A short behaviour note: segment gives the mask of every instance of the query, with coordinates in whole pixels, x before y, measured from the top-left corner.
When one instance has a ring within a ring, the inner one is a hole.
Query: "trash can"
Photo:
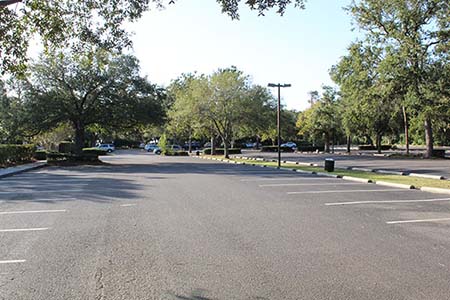
[[[325,161],[324,170],[328,172],[333,172],[334,170],[335,163],[334,159],[330,158],[329,158],[325,159]]]

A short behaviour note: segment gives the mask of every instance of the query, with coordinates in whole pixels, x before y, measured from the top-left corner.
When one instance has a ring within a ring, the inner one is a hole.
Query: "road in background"
[[[343,152],[337,153],[322,154],[318,153],[282,153],[282,160],[289,160],[313,163],[323,166],[325,158],[333,158],[336,162],[336,166],[341,168],[354,167],[376,169],[426,174],[443,176],[450,179],[450,159],[403,159],[384,157],[379,157],[371,155],[348,155]],[[277,153],[265,153],[255,150],[244,150],[242,156],[255,157],[259,157],[277,159]]]
[[[257,167],[226,164],[186,157],[164,157],[129,151],[105,158],[109,165],[62,168],[50,167],[0,180],[0,299],[141,299],[227,300],[232,299],[447,299],[450,294],[450,197],[411,190],[402,190]]]

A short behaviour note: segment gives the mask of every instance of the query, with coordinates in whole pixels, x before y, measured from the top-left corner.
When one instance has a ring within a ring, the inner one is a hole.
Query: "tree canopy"
[[[37,34],[47,48],[56,49],[62,44],[75,49],[83,48],[85,44],[90,45],[94,44],[103,48],[119,50],[132,44],[128,33],[123,26],[125,22],[132,22],[142,17],[143,13],[152,8],[159,8],[175,3],[175,0],[91,0],[87,1],[69,0],[64,1],[52,0],[0,0],[0,74],[10,71],[23,72],[26,64],[28,44],[33,34]],[[282,15],[290,4],[303,9],[305,0],[250,0],[245,3],[251,9],[257,11],[261,15],[268,10],[274,8]],[[235,19],[239,18],[239,6],[240,0],[220,0],[216,2],[222,7],[222,12]]]
[[[31,73],[27,80],[27,96],[26,105],[30,120],[29,124],[37,131],[51,129],[64,122],[70,122],[75,132],[75,140],[78,152],[84,145],[84,137],[87,126],[96,125],[102,127],[118,129],[135,127],[140,124],[155,123],[162,119],[161,99],[164,97],[164,93],[139,75],[139,65],[135,56],[116,54],[100,49],[92,52],[84,53],[58,52],[51,55],[42,55],[40,60],[29,68]]]

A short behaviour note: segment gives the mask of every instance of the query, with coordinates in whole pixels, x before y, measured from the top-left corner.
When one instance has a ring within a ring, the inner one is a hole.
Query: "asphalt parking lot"
[[[323,153],[282,153],[282,159],[285,160],[299,161],[317,164],[323,166],[325,158],[333,158],[336,162],[336,167],[344,168],[353,167],[375,169],[379,169],[398,172],[407,172],[423,174],[443,176],[450,179],[450,159],[433,159],[429,160],[421,159],[392,158],[386,157],[380,157],[369,155],[367,151],[364,155],[358,155],[356,150],[352,155],[348,155],[343,152],[331,153],[327,154]],[[254,150],[244,150],[242,155],[252,157],[261,157],[275,159],[277,158],[277,153],[264,153]]]
[[[312,299],[450,299],[450,196],[406,190],[265,168],[221,163],[186,157],[161,157],[139,152],[121,152],[105,159],[107,166],[52,167],[21,174],[0,180],[0,299]]]

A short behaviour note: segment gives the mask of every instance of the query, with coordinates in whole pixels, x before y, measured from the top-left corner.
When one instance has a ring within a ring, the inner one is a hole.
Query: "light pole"
[[[278,84],[270,83],[269,82],[268,87],[277,87],[278,89],[278,96],[277,115],[277,129],[278,149],[278,168],[282,167],[281,166],[281,107],[280,100],[281,102],[280,90],[283,86],[283,88],[291,87],[291,84]]]

